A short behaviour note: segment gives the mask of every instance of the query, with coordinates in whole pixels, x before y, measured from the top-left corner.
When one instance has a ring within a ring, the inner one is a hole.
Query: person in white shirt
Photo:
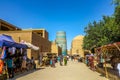
[[[120,61],[117,66],[118,72],[120,77]]]

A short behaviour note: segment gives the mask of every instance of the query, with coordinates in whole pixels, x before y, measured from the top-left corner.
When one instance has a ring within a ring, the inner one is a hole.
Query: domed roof
[[[79,40],[83,39],[84,36],[80,35],[76,36],[73,40]]]

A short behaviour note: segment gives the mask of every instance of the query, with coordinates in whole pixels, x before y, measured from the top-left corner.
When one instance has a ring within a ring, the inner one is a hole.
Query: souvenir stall
[[[2,34],[1,36],[0,34],[0,51],[1,49],[0,54],[0,74],[2,75],[3,74],[7,74],[7,77],[10,77],[9,72],[8,74],[9,71],[7,67],[8,67],[7,61],[7,60],[11,58],[16,57],[15,54],[16,56],[16,50],[19,49],[19,52],[20,50],[22,54],[23,50],[24,50],[28,48],[27,45],[23,44],[17,43],[13,40],[11,36],[6,35]],[[9,64],[10,62],[11,61],[8,62]],[[7,71],[4,71],[5,70]]]
[[[39,55],[40,50],[39,52],[39,47],[32,44],[23,40],[22,39],[20,43],[24,44],[28,46],[28,49],[30,49],[34,50],[36,54],[34,55],[37,55],[37,58],[33,56],[31,56],[31,59],[34,60],[35,64],[31,65],[35,67],[33,68],[38,68],[39,62],[40,64],[40,58],[39,60],[40,54]],[[29,70],[30,68],[28,67],[31,67],[29,63],[29,61],[27,61],[28,65],[29,66],[27,66]]]
[[[26,42],[23,43],[28,46],[28,48],[38,51],[39,49],[40,48],[30,43]]]
[[[108,78],[108,74],[107,67],[108,67],[107,64],[109,64],[114,68],[112,69],[116,69],[117,64],[120,59],[120,42],[116,42],[116,43],[105,45],[101,47],[95,49],[96,54],[97,52],[96,56],[97,54],[98,63],[102,64],[100,66],[101,68],[101,66],[105,68],[105,73],[107,78]]]
[[[37,55],[38,53],[38,58],[36,59],[33,57],[32,57],[34,61],[33,65],[31,65],[35,68],[34,69],[38,68],[39,62],[40,64],[39,55],[40,57],[39,52],[39,47],[36,46],[28,42],[24,42],[24,44],[28,46],[28,49],[30,49],[34,50],[38,52]]]

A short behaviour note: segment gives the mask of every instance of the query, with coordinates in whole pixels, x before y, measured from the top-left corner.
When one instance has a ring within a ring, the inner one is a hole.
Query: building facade
[[[32,29],[33,32],[36,33],[45,39],[49,40],[47,39],[49,39],[48,35],[49,36],[47,31],[44,29]]]
[[[76,36],[72,41],[71,46],[71,53],[70,51],[71,55],[81,55],[79,56],[84,57],[84,52],[82,48],[83,40],[84,36],[80,35]]]
[[[51,53],[55,53],[57,55],[61,55],[62,51],[62,48],[57,45],[55,41],[51,43]]]
[[[0,20],[0,34],[4,34],[12,36],[12,37],[15,41],[19,43],[20,41],[21,43],[21,40],[28,42],[40,48],[38,49],[40,50],[36,51],[31,49],[27,49],[27,54],[28,58],[35,57],[33,58],[38,59],[38,57],[40,54],[41,53],[47,52],[51,52],[51,43],[48,39],[48,32],[44,29],[30,30],[23,30],[7,22],[3,20]]]

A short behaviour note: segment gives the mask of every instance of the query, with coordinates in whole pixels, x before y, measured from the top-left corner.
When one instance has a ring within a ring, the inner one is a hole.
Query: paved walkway
[[[102,75],[96,72],[92,71],[87,67],[86,66],[84,63],[79,63],[75,61],[69,61],[67,66],[59,66],[59,64],[56,64],[56,68],[46,67],[45,69],[41,69],[39,70],[26,72],[23,74],[21,74],[17,76],[13,79],[11,80],[107,80],[104,76],[100,76]]]

